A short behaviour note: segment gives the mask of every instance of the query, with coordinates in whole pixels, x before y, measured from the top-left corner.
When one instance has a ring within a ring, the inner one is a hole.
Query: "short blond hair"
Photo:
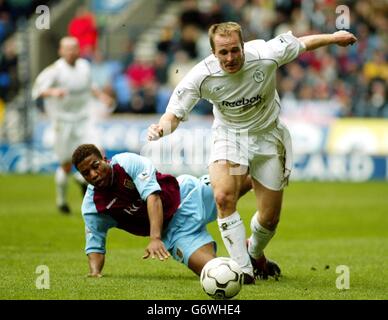
[[[242,29],[241,27],[238,23],[234,22],[222,22],[224,23],[220,23],[211,25],[208,32],[210,43],[213,53],[215,49],[214,40],[215,35],[219,35],[224,37],[226,36],[230,36],[234,31],[238,34],[240,41],[240,42],[243,47],[243,42]]]
[[[61,48],[67,46],[79,46],[79,42],[77,38],[70,36],[66,36],[62,38],[61,39],[59,43],[59,47]]]

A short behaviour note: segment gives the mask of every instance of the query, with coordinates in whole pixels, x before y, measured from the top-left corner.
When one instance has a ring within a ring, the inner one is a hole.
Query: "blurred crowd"
[[[331,33],[337,31],[336,21],[343,12],[335,12],[339,2],[331,0],[304,1],[300,0],[221,0],[215,1],[183,0],[181,15],[162,30],[160,39],[157,45],[157,54],[151,59],[147,56],[134,56],[133,52],[126,56],[124,71],[130,87],[133,100],[128,106],[121,106],[122,110],[133,112],[163,112],[171,92],[183,75],[200,60],[210,54],[210,48],[208,42],[207,29],[211,24],[224,21],[238,21],[243,27],[245,40],[260,39],[268,40],[283,32],[292,31],[295,36],[300,36],[317,33]],[[338,105],[335,116],[376,117],[388,117],[388,33],[388,1],[379,1],[358,0],[360,1],[340,1],[349,8],[349,30],[358,37],[358,42],[350,48],[331,46],[301,55],[297,60],[282,67],[278,75],[278,90],[284,104],[297,106],[305,102],[318,101],[329,106],[333,104]],[[211,113],[211,106],[204,101],[192,111],[204,114]]]
[[[388,6],[388,2],[382,0],[374,1],[364,0],[352,1],[318,0],[312,1],[289,0],[169,0],[181,7],[180,14],[166,24],[161,31],[153,54],[139,54],[136,50],[136,45],[129,38],[120,60],[107,60],[98,45],[98,28],[92,13],[85,8],[78,10],[76,15],[68,27],[68,33],[78,37],[81,43],[82,53],[92,64],[93,77],[98,86],[117,100],[116,112],[147,113],[163,113],[172,91],[183,76],[199,61],[211,53],[206,30],[211,24],[226,21],[236,21],[242,25],[246,42],[258,38],[268,40],[281,33],[291,30],[296,37],[316,33],[331,33],[337,30],[336,21],[341,13],[336,12],[337,5],[346,5],[349,9],[350,26],[349,31],[357,35],[358,41],[355,45],[345,48],[331,46],[303,54],[296,60],[280,68],[278,75],[278,92],[284,104],[297,107],[307,101],[316,101],[338,105],[336,116],[345,117],[388,117]],[[9,91],[3,89],[15,60],[4,45],[0,62],[0,98],[6,101]],[[11,11],[7,6],[7,1],[0,1],[0,40],[8,31]],[[203,114],[211,114],[212,106],[203,100],[192,112]]]
[[[28,19],[35,11],[37,6],[43,4],[43,5],[49,2],[49,0],[0,0],[0,125],[4,117],[6,105],[16,96],[20,88],[20,82],[18,78],[18,51],[16,38],[12,36],[18,28],[20,23],[22,23]]]
[[[17,30],[18,22],[29,17],[35,10],[37,3],[44,3],[44,1],[18,0],[0,0],[0,45],[1,49],[0,54],[0,104],[9,101],[16,93],[18,89],[17,72],[17,50],[15,41],[8,38]]]

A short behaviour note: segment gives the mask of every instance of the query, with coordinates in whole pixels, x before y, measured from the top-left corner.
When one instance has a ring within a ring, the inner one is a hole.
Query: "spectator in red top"
[[[88,10],[86,6],[80,6],[77,10],[75,17],[70,21],[68,28],[68,34],[78,39],[79,44],[80,48],[80,53],[81,57],[86,58],[91,58],[97,46],[98,32],[95,20],[93,13]]]
[[[151,83],[155,81],[155,69],[153,65],[152,60],[145,57],[146,58],[135,57],[134,62],[127,68],[126,73],[132,87],[136,88],[140,88],[148,86]]]
[[[130,112],[139,113],[153,113],[156,111],[155,106],[155,97],[157,88],[156,71],[154,66],[153,57],[141,54],[136,54],[133,63],[129,65],[125,73],[127,77],[132,95],[131,101]]]

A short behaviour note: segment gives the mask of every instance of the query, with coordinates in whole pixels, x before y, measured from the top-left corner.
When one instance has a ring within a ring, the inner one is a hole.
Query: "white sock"
[[[66,204],[67,187],[68,183],[68,176],[64,170],[63,171],[62,167],[58,167],[55,174],[56,190],[56,204],[59,206],[65,204]]]
[[[237,262],[240,266],[243,272],[249,274],[253,276],[253,268],[247,251],[246,242],[246,234],[244,225],[238,212],[236,211],[231,215],[225,218],[218,218],[217,220],[218,224],[224,244],[231,258]]]
[[[257,218],[258,212],[256,212],[253,216],[251,220],[251,224],[250,225],[252,233],[251,237],[249,238],[249,242],[248,251],[250,256],[256,259],[263,255],[263,251],[275,233],[275,229],[274,231],[269,230],[265,228],[260,225]]]

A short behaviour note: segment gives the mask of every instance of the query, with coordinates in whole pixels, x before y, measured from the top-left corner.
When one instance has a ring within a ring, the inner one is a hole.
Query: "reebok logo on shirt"
[[[222,106],[231,107],[236,107],[252,105],[257,103],[261,103],[263,100],[263,98],[258,94],[257,96],[250,98],[242,98],[236,101],[231,102],[227,101],[222,101]]]

